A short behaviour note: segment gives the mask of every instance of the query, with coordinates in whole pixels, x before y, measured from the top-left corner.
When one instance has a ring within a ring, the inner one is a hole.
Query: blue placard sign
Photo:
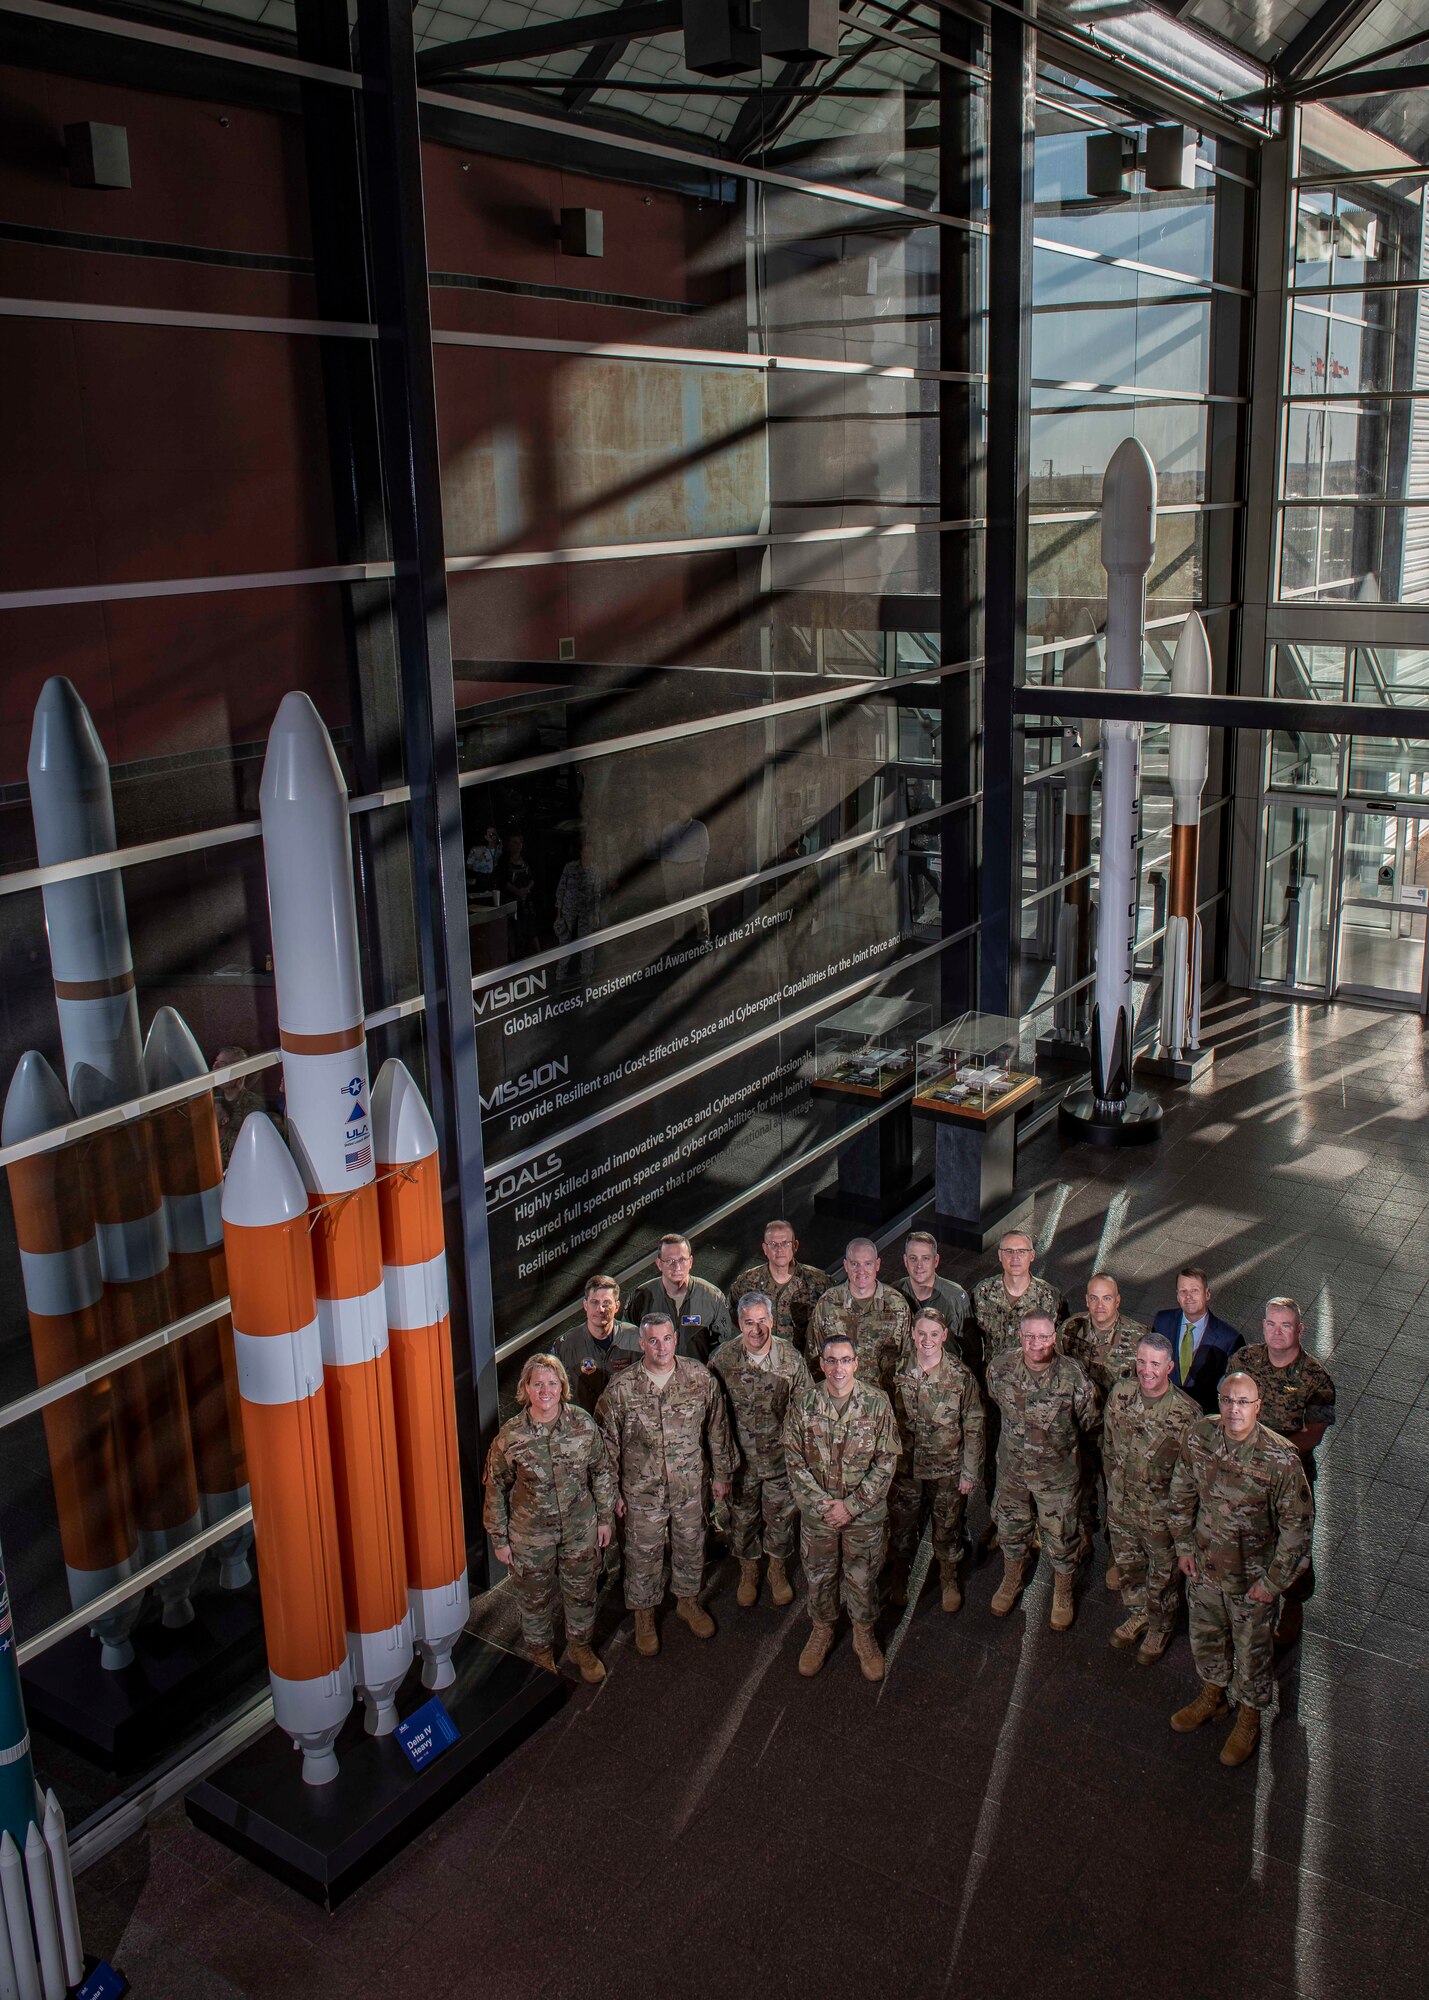
[[[413,1769],[419,1771],[457,1742],[460,1733],[439,1696],[434,1696],[397,1727],[397,1738]]]
[[[76,2000],[117,2000],[128,1991],[128,1983],[107,1961],[101,1961],[87,1977],[77,1990]]]

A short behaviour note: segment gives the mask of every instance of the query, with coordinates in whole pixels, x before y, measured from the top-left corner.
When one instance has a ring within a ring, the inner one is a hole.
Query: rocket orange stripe
[[[182,1347],[183,1370],[191,1417],[196,1473],[201,1494],[232,1493],[247,1482],[241,1403],[233,1346],[231,1318],[226,1316],[189,1334]],[[170,1268],[176,1315],[184,1316],[224,1296],[227,1290],[226,1261],[221,1243],[208,1251],[173,1255]]]
[[[349,1628],[356,1632],[383,1632],[400,1623],[407,1613],[407,1586],[390,1359],[386,1352],[370,1362],[326,1370],[324,1380],[333,1445],[333,1481],[341,1529],[342,1573]],[[387,1480],[353,1478],[352,1468],[389,1467]]]
[[[308,1680],[337,1671],[347,1654],[325,1392],[321,1387],[313,1397],[282,1405],[244,1403],[243,1417],[254,1513],[255,1545],[269,1663],[272,1672],[287,1680]]]
[[[42,1254],[69,1251],[85,1245],[93,1235],[94,1219],[91,1192],[79,1160],[71,1152],[64,1172],[56,1172],[52,1156],[40,1155],[11,1164],[8,1173],[18,1246],[23,1250]]]
[[[390,1336],[403,1514],[410,1583],[417,1589],[436,1589],[450,1584],[466,1567],[455,1416],[450,1324],[445,1315],[433,1328],[414,1330],[393,1329]]]
[[[258,1228],[224,1222],[230,1292],[235,1319],[247,1337],[295,1333],[310,1324],[317,1315],[307,1220],[300,1218]]]
[[[326,1299],[343,1299],[364,1296],[382,1284],[382,1262],[380,1225],[375,1186],[371,1182],[350,1194],[332,1197],[310,1196],[314,1269],[318,1297]]]
[[[135,976],[132,968],[126,972],[88,981],[70,981],[53,978],[53,988],[57,999],[80,1002],[115,997],[134,990]]]
[[[207,1092],[154,1114],[152,1122],[160,1163],[160,1178],[165,1195],[182,1196],[203,1192],[222,1184],[222,1165],[212,1094]]]
[[[96,1219],[105,1224],[119,1224],[144,1220],[161,1208],[161,1197],[153,1137],[147,1119],[96,1134],[91,1144],[90,1160],[92,1168]]]
[[[365,1028],[361,1022],[350,1028],[327,1033],[307,1034],[280,1029],[279,1041],[283,1052],[298,1055],[320,1055],[334,1053],[362,1046],[365,1041]]]
[[[441,1209],[439,1167],[436,1154],[401,1167],[379,1162],[383,1257],[388,1265],[406,1265],[426,1262],[444,1251],[444,1229]]]

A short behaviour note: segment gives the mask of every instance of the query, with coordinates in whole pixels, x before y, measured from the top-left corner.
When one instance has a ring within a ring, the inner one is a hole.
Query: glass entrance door
[[[1424,1012],[1426,1002],[1426,933],[1429,929],[1429,816],[1388,807],[1360,808],[1344,808],[1337,949],[1338,991]]]

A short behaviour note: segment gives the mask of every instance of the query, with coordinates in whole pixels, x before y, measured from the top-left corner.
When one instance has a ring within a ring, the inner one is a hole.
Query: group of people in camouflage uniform
[[[739,1565],[738,1606],[756,1606],[765,1574],[773,1603],[791,1604],[796,1531],[811,1624],[798,1671],[817,1675],[831,1651],[842,1607],[863,1675],[879,1682],[886,1668],[876,1629],[884,1583],[893,1606],[906,1607],[925,1523],[945,1613],[960,1611],[967,1503],[981,1485],[992,1517],[979,1546],[1004,1558],[992,1613],[1012,1613],[1039,1547],[1052,1571],[1051,1629],[1064,1633],[1075,1620],[1074,1579],[1104,1525],[1111,1557],[1105,1578],[1127,1613],[1109,1643],[1149,1667],[1167,1651],[1184,1586],[1199,1693],[1170,1720],[1183,1733],[1235,1710],[1220,1761],[1245,1763],[1275,1702],[1273,1645],[1293,1643],[1314,1578],[1309,1564],[1315,1448],[1334,1417],[1334,1383],[1303,1345],[1303,1319],[1293,1299],[1271,1299],[1256,1346],[1216,1320],[1218,1353],[1201,1343],[1210,1321],[1210,1281],[1194,1266],[1178,1274],[1179,1313],[1157,1316],[1170,1331],[1150,1330],[1123,1314],[1116,1279],[1097,1271],[1075,1316],[1054,1284],[1035,1274],[1032,1238],[1012,1230],[998,1244],[998,1269],[967,1292],[940,1274],[937,1239],[921,1230],[905,1240],[903,1280],[885,1285],[877,1245],[858,1237],[846,1246],[842,1283],[798,1259],[794,1229],[782,1219],[766,1225],[761,1260],[740,1273],[726,1294],[694,1275],[691,1245],[678,1235],[661,1239],[654,1278],[636,1291],[623,1319],[618,1282],[600,1273],[585,1285],[584,1321],[523,1366],[516,1415],[501,1428],[486,1465],[486,1528],[517,1589],[524,1641],[534,1659],[554,1671],[555,1613],[563,1605],[570,1658],[588,1683],[605,1678],[591,1644],[601,1569],[620,1574],[640,1656],[656,1656],[667,1566],[677,1617],[701,1640],[717,1629],[701,1598],[709,1531],[722,1527]]]

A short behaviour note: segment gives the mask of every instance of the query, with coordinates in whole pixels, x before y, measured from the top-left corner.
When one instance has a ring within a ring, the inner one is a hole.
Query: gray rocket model
[[[1089,1021],[1088,990],[1080,984],[1090,974],[1092,951],[1092,900],[1090,879],[1092,794],[1100,746],[1100,723],[1086,718],[1066,732],[1063,873],[1067,879],[1057,921],[1054,997],[1054,1027],[1056,1036],[1069,1046],[1085,1039]],[[1101,685],[1100,651],[1094,631],[1087,644],[1078,647],[1064,673],[1064,686],[1087,689]]]
[[[1209,1061],[1209,1052],[1199,1048],[1202,938],[1197,908],[1197,888],[1201,802],[1208,771],[1209,731],[1205,725],[1173,723],[1170,728],[1169,771],[1172,800],[1172,827],[1159,1034],[1154,1052],[1145,1067],[1185,1082]],[[1171,692],[1177,695],[1207,695],[1211,685],[1211,661],[1206,633],[1198,613],[1189,614],[1179,636],[1171,673]]]
[[[1108,719],[1102,728],[1102,804],[1096,970],[1090,1039],[1091,1087],[1064,1099],[1059,1118],[1067,1134],[1105,1145],[1143,1143],[1159,1135],[1161,1109],[1146,1093],[1132,1090],[1134,1012],[1132,983],[1137,915],[1137,855],[1142,725],[1134,720]],[[1125,438],[1113,454],[1104,476],[1102,504],[1102,560],[1107,576],[1106,684],[1109,691],[1141,690],[1146,579],[1155,551],[1157,488],[1155,467],[1142,444]]]

